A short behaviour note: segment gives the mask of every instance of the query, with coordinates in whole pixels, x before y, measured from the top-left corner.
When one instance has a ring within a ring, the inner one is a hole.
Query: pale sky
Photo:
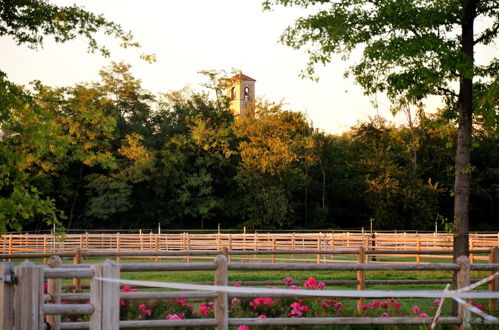
[[[379,109],[375,110],[369,98],[363,96],[361,88],[342,77],[347,64],[338,60],[324,68],[318,70],[319,83],[299,78],[299,74],[307,59],[303,50],[294,50],[277,42],[282,30],[304,12],[298,9],[277,8],[271,12],[262,12],[261,1],[253,0],[156,0],[131,1],[127,0],[85,0],[76,3],[93,12],[103,14],[109,19],[121,24],[125,30],[131,30],[142,45],[142,50],[120,49],[116,40],[104,39],[112,53],[111,58],[104,58],[98,54],[87,54],[86,45],[82,40],[59,44],[48,40],[42,50],[33,50],[18,46],[9,38],[0,38],[0,67],[12,81],[21,84],[37,79],[50,86],[65,86],[77,83],[98,80],[98,71],[112,61],[123,61],[131,64],[134,76],[142,81],[143,87],[156,93],[177,90],[189,85],[195,89],[201,89],[200,83],[204,81],[197,71],[214,69],[230,71],[234,68],[257,80],[256,85],[256,95],[272,101],[284,100],[287,110],[304,112],[315,126],[327,132],[336,133],[346,130],[357,122],[366,120],[378,111],[388,119],[395,120],[388,110],[388,106],[380,96]],[[138,58],[140,52],[156,53],[157,63],[148,64]],[[60,0],[54,2],[67,5],[75,2]],[[399,116],[396,122],[404,122],[403,116]]]

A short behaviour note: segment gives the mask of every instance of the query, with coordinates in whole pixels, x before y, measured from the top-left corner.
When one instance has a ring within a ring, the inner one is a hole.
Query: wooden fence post
[[[247,248],[246,247],[246,227],[244,227],[243,232],[243,249],[245,252]]]
[[[321,234],[323,233],[319,233],[317,237],[317,246],[316,248],[320,253],[321,249]],[[320,261],[321,256],[322,255],[318,253],[316,256],[316,263],[319,264],[320,264],[321,260]]]
[[[79,249],[75,249],[74,254],[73,260],[73,264],[81,264],[82,262],[81,250],[78,248]],[[81,282],[79,278],[73,278],[73,292],[77,292],[81,291]]]
[[[253,235],[254,235],[253,238],[254,238],[253,245],[253,250],[256,251],[258,247],[257,242],[257,232],[255,231]],[[253,254],[253,260],[254,262],[258,261],[256,259],[256,254]]]
[[[189,252],[191,250],[190,235],[188,231],[186,234],[186,250]],[[187,256],[187,262],[191,262],[191,257],[189,256]]]
[[[217,322],[216,330],[228,330],[228,294],[225,292],[217,292],[215,307],[215,318]],[[228,277],[227,258],[223,255],[218,255],[215,259],[216,268],[215,273],[215,285],[220,286],[228,286]]]
[[[228,234],[229,241],[228,242],[228,251],[232,250],[233,249],[232,244],[233,246],[232,241],[232,234]],[[227,257],[229,262],[231,261],[231,257],[229,253],[227,251]]]
[[[13,241],[12,234],[9,234],[9,238],[8,253],[10,256],[12,253],[12,249]],[[8,261],[11,262],[11,258],[9,258]]]
[[[416,234],[416,250],[417,248],[416,263],[419,264],[420,264],[421,260],[420,251],[421,253],[421,247],[420,238],[419,234]]]
[[[335,244],[334,235],[334,231],[332,231],[330,235],[330,249],[333,250],[335,249],[334,244]],[[334,254],[330,254],[330,261],[333,262],[334,260]]]
[[[121,239],[120,234],[118,231],[116,234],[116,244],[117,252],[120,252],[121,250]],[[119,264],[121,261],[120,256],[116,256],[116,262]]]
[[[44,302],[43,285],[43,281],[44,275],[43,266],[37,266],[26,259],[20,266],[16,268],[16,272],[17,284],[15,288],[14,303],[14,325],[15,329],[19,329],[40,330],[44,329],[44,323],[43,306]]]
[[[276,261],[276,256],[275,252],[276,248],[276,238],[275,234],[273,235],[272,236],[272,252],[273,250],[272,257],[272,263],[275,263]]]
[[[51,297],[51,302],[55,304],[61,304],[61,279],[47,279],[47,292]],[[50,326],[50,330],[60,330],[61,315],[47,315],[47,321]],[[61,258],[58,256],[51,256],[48,260],[48,265],[52,268],[57,268],[61,266],[62,262]]]
[[[471,235],[470,234],[469,243],[469,248],[470,250],[474,250],[475,246],[474,241]],[[470,253],[470,262],[472,265],[475,261],[474,253]]]
[[[0,282],[0,330],[12,330],[14,322],[13,323],[14,314],[13,316],[14,294],[13,278],[14,274],[14,265],[9,262],[2,262],[0,265],[0,276],[3,278]]]
[[[109,282],[100,280],[95,278],[101,278],[120,279],[120,270],[119,265],[109,260],[107,260],[100,264],[91,266],[94,272],[94,277],[91,282],[90,289],[90,302],[94,309],[94,311],[90,318],[90,329],[95,330],[119,330],[119,302],[120,288],[118,282]]]
[[[143,251],[143,240],[142,231],[140,228],[139,232],[140,248],[141,251]]]
[[[376,248],[376,237],[377,233],[375,231],[371,236],[371,250],[374,252]],[[371,261],[376,261],[376,256],[374,253],[370,258]]]
[[[162,234],[158,233],[155,236],[155,251],[158,252],[159,252],[160,249],[159,244],[160,240],[159,236]],[[159,258],[157,255],[155,258],[155,263],[158,263],[159,262]]]
[[[47,236],[44,235],[43,238],[43,253],[46,254],[47,252]],[[48,258],[44,257],[43,262],[45,264],[47,264],[47,259]]]
[[[365,274],[363,270],[358,270],[357,273],[357,290],[364,290],[365,288]],[[359,247],[358,250],[357,259],[357,263],[361,264],[365,263],[365,252],[364,247]],[[363,311],[362,307],[364,304],[364,298],[359,298],[357,303],[357,307],[359,314]]]
[[[498,264],[499,262],[499,247],[492,247],[490,250],[489,259],[489,263],[493,263]],[[499,291],[499,277],[496,276],[493,280],[489,282],[489,291]],[[489,310],[492,311],[498,311],[499,309],[499,299],[490,299],[489,302]],[[490,273],[492,274],[495,272],[493,271]]]
[[[457,258],[457,263],[460,268],[457,274],[457,289],[459,289],[468,286],[470,283],[470,264],[468,256],[461,256]],[[459,303],[458,310],[458,315],[462,320],[462,322],[459,329],[463,330],[467,330],[470,326],[471,316],[471,312],[467,308],[460,304]]]

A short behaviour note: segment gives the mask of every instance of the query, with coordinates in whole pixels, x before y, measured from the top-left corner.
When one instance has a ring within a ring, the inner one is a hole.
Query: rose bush
[[[239,318],[276,318],[329,317],[354,316],[377,317],[395,317],[408,316],[426,318],[432,317],[440,303],[440,299],[434,300],[432,305],[425,311],[419,305],[406,306],[403,312],[402,303],[394,299],[365,301],[361,308],[361,313],[357,312],[357,305],[349,301],[342,302],[338,299],[333,297],[291,297],[278,298],[272,297],[242,298],[231,298],[229,309],[230,317]],[[215,303],[208,299],[204,301],[189,302],[186,298],[180,298],[173,300],[144,299],[130,300],[120,300],[120,320],[137,320],[158,319],[177,320],[199,318],[213,318]],[[290,290],[302,289],[307,290],[319,290],[324,289],[326,285],[312,277],[306,280],[302,287],[296,286],[296,281],[288,277],[283,280],[283,285]],[[128,286],[123,286],[122,292],[134,292],[139,291]],[[86,319],[72,317],[62,319],[66,321],[82,321]],[[485,309],[484,305],[474,302],[470,303],[478,308]],[[250,326],[242,325],[237,330],[249,330]],[[235,287],[239,287],[242,285],[236,282]]]

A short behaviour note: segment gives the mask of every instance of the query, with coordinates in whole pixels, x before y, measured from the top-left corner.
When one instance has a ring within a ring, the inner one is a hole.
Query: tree
[[[275,5],[309,7],[316,7],[317,11],[307,17],[299,18],[294,25],[287,28],[281,37],[281,42],[296,49],[308,48],[309,61],[303,76],[314,76],[314,65],[332,62],[333,54],[342,54],[345,59],[355,50],[363,49],[362,59],[350,68],[347,74],[352,74],[368,95],[384,91],[392,102],[395,110],[410,105],[421,105],[429,95],[442,95],[448,109],[458,112],[459,122],[455,163],[454,206],[454,257],[469,254],[468,236],[470,180],[471,171],[470,156],[473,116],[485,116],[496,110],[499,58],[494,58],[485,65],[477,65],[474,60],[475,45],[489,45],[497,39],[499,28],[499,6],[496,0],[396,0],[392,1],[364,0],[355,1],[347,0],[326,1],[320,0],[265,0],[263,5],[267,9]],[[477,34],[474,29],[476,18],[481,18],[484,25]],[[473,112],[475,104],[480,104],[479,111]],[[489,102],[477,99],[482,96],[487,97]],[[456,92],[454,85],[460,86]]]
[[[98,43],[94,36],[100,31],[107,35],[111,35],[121,41],[121,47],[139,47],[138,43],[134,41],[132,33],[124,30],[120,25],[108,20],[102,15],[97,15],[75,5],[71,6],[59,6],[52,4],[45,0],[0,0],[0,36],[9,36],[20,45],[27,45],[32,48],[42,47],[45,39],[50,36],[58,43],[63,43],[79,37],[85,38],[88,44],[88,51],[93,52],[98,51],[105,56],[109,56],[110,52],[107,47]]]
[[[296,216],[298,209],[295,201],[297,193],[302,191],[306,186],[304,170],[306,139],[310,133],[310,129],[302,114],[289,111],[282,111],[282,104],[264,103],[257,102],[248,115],[241,116],[236,120],[234,129],[236,134],[241,140],[238,147],[241,159],[236,178],[239,188],[239,216],[246,221],[245,225],[257,228],[276,228],[289,227],[297,217]]]
[[[30,92],[10,82],[0,69],[0,147],[4,152],[2,158],[0,193],[0,233],[12,228],[18,231],[25,222],[40,216],[47,223],[57,222],[61,214],[57,209],[53,200],[45,196],[30,182],[35,176],[30,173],[39,169],[39,174],[53,171],[53,167],[46,158],[52,156],[63,157],[67,151],[64,145],[69,136],[61,136],[60,142],[54,139],[60,132],[60,126],[52,113],[36,104]],[[104,56],[109,56],[109,50],[95,39],[95,35],[100,32],[120,40],[122,47],[139,47],[138,43],[134,41],[131,33],[124,30],[120,25],[106,19],[101,15],[96,15],[77,6],[57,6],[45,0],[0,0],[0,36],[9,36],[19,45],[26,45],[32,48],[42,47],[46,37],[52,37],[58,44],[81,37],[87,40],[89,52],[99,51]],[[142,55],[143,60],[154,61],[153,55]],[[24,142],[22,136],[32,138]],[[29,149],[33,150],[32,155],[25,151]],[[22,158],[20,162],[15,162],[16,158]],[[21,151],[17,155],[12,150]],[[24,135],[17,135],[24,130]],[[22,151],[19,147],[26,147]]]

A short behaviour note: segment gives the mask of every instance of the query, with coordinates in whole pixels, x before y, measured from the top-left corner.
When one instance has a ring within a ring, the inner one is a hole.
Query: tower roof
[[[230,78],[232,80],[237,80],[252,81],[256,81],[256,80],[242,73],[239,73]]]

